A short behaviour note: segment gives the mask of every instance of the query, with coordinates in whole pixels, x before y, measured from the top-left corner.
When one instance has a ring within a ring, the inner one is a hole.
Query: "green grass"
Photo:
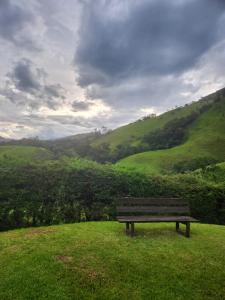
[[[188,239],[176,233],[174,224],[165,223],[157,224],[137,224],[137,234],[133,239],[124,234],[124,226],[115,222],[90,222],[85,223],[16,230],[0,233],[0,300],[56,299],[61,300],[68,299],[132,299],[136,300],[141,299],[167,300],[172,299],[220,300],[225,299],[225,226],[193,224],[191,230],[191,238]]]
[[[185,143],[181,145],[169,149],[154,151],[150,151],[130,156],[122,160],[117,164],[119,168],[132,168],[147,173],[153,174],[170,172],[175,164],[183,160],[190,160],[194,158],[211,157],[220,161],[225,161],[225,101],[219,103],[215,103],[208,111],[204,113],[192,124],[187,133],[187,138]]]
[[[27,163],[38,162],[51,159],[53,155],[52,154],[49,150],[43,148],[30,146],[20,146],[10,145],[8,146],[0,146],[0,165],[3,166],[8,166],[21,165]]]

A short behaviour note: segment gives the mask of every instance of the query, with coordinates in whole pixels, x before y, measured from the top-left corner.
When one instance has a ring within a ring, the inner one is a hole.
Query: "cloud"
[[[15,45],[15,46],[30,50],[31,51],[38,51],[42,49],[36,38],[40,38],[41,31],[43,30],[44,25],[41,18],[36,17],[31,7],[32,6],[30,2],[28,6],[26,2],[22,1],[8,0],[0,0],[0,37],[5,40]]]
[[[35,92],[40,90],[41,86],[41,85],[40,81],[44,73],[43,71],[37,68],[34,68],[32,62],[27,59],[23,59],[17,63],[14,68],[12,73],[10,74],[9,75],[15,84],[15,86],[18,90],[31,93],[35,93]]]
[[[75,100],[77,101],[73,101],[72,105],[73,111],[77,112],[78,111],[85,111],[89,109],[90,108],[90,104],[92,103],[88,102],[80,101]]]
[[[225,2],[221,0],[212,1],[210,0],[195,0],[179,1],[154,0],[135,2],[137,1],[89,1],[84,4],[84,15],[80,30],[79,44],[76,51],[74,62],[75,66],[79,73],[78,82],[80,86],[84,87],[95,84],[104,85],[110,85],[134,77],[145,77],[149,75],[157,75],[179,74],[193,67],[203,54],[207,52],[210,48],[217,41],[219,20],[225,10]]]
[[[36,109],[42,106],[48,107],[52,109],[56,109],[59,105],[60,106],[65,98],[65,91],[60,84],[50,84],[46,83],[48,75],[46,71],[42,68],[37,68],[32,61],[28,59],[23,58],[15,64],[12,71],[7,74],[7,79],[5,87],[0,91],[1,96],[2,95],[12,102],[18,105],[25,105]]]

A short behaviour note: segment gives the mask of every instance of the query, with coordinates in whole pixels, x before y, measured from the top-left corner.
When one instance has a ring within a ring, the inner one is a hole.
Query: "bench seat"
[[[123,223],[132,222],[139,223],[158,222],[198,222],[198,220],[192,217],[188,216],[120,216],[118,217],[117,218],[118,222]]]

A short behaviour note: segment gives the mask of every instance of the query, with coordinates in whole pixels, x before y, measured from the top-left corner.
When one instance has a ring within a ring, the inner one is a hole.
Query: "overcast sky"
[[[0,0],[0,136],[14,138],[31,137],[54,138],[91,131],[104,125],[111,129],[128,123],[150,113],[161,113],[172,108],[198,99],[225,86],[225,0],[219,0],[17,0]]]

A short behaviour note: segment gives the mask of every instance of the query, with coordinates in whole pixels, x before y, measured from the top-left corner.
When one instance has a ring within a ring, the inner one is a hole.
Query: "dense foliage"
[[[173,169],[176,173],[183,173],[188,171],[192,171],[196,170],[200,168],[204,168],[203,169],[210,165],[212,165],[218,162],[216,159],[209,156],[204,156],[206,157],[198,157],[190,159],[182,160],[174,164]]]
[[[85,221],[88,220],[106,220],[115,218],[115,202],[119,196],[131,195],[132,196],[181,196],[188,199],[191,205],[192,215],[205,222],[225,224],[225,214],[224,207],[225,191],[223,183],[214,184],[192,175],[181,175],[174,177],[148,177],[139,173],[118,171],[109,166],[100,166],[97,164],[77,160],[72,163],[67,161],[48,164],[40,166],[27,166],[11,168],[6,168],[2,167],[0,171],[0,223],[1,229],[29,226],[34,226]]]
[[[184,142],[186,131],[188,126],[195,121],[198,116],[198,113],[194,112],[191,113],[191,114],[185,117],[177,119],[170,121],[161,129],[151,132],[145,136],[144,135],[143,141],[147,143],[149,147],[149,150],[154,150],[171,148]]]

